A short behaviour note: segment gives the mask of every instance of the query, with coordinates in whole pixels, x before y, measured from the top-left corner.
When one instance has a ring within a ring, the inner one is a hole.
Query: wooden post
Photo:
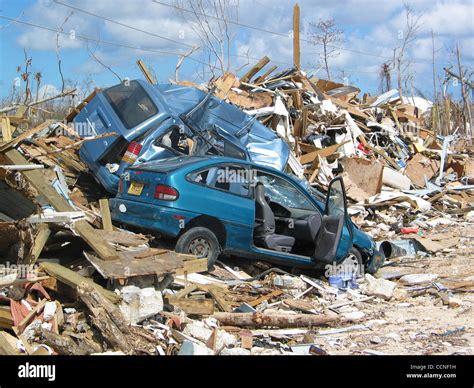
[[[99,202],[102,219],[102,226],[105,231],[113,231],[113,227],[111,217],[109,206],[108,199],[100,199]]]
[[[293,47],[294,65],[298,68],[300,68],[300,9],[298,4],[295,4],[293,14]]]
[[[141,59],[137,59],[137,64],[139,68],[142,72],[149,83],[153,85],[157,84],[157,80],[155,78],[151,73],[145,64]]]

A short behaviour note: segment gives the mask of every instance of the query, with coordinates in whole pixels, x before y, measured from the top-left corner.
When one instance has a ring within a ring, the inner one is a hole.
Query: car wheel
[[[350,272],[356,274],[357,278],[361,278],[364,273],[364,266],[362,256],[357,248],[352,247],[350,251],[348,256],[339,264],[345,271],[350,268]]]
[[[200,258],[206,257],[208,260],[208,269],[212,269],[220,253],[220,246],[216,236],[211,230],[203,227],[194,227],[183,234],[178,240],[176,244],[176,251],[180,253],[192,254]]]

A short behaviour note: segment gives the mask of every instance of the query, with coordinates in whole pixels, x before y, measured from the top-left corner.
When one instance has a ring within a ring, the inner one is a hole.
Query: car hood
[[[166,84],[154,86],[156,90],[166,102],[169,102],[170,111],[177,116],[185,115],[195,130],[204,131],[212,128],[225,133],[247,150],[251,161],[255,163],[275,168],[281,171],[285,168],[288,161],[290,150],[288,144],[274,132],[238,108],[211,95],[204,101],[208,94],[195,88]],[[204,102],[197,107],[200,101]]]

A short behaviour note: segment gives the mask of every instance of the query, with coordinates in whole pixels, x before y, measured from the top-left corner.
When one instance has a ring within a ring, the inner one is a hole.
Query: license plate
[[[128,194],[138,196],[140,196],[143,190],[144,186],[144,184],[143,183],[135,182],[131,182],[131,183],[128,190]]]

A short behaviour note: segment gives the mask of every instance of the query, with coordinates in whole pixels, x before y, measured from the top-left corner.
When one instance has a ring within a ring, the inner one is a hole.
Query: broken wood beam
[[[167,299],[167,303],[182,310],[187,314],[198,315],[212,315],[214,312],[214,301],[211,299],[199,299],[171,298],[171,297]]]
[[[350,141],[346,141],[339,144],[335,144],[325,148],[317,150],[301,156],[299,160],[302,165],[310,163],[314,161],[317,157],[318,156],[323,157],[327,157],[333,154],[341,147]]]
[[[113,227],[112,222],[110,211],[108,199],[104,198],[106,199],[101,199],[99,200],[100,210],[102,218],[102,226],[105,231],[109,231],[111,232],[113,231]]]
[[[30,253],[27,258],[27,264],[33,264],[36,262],[40,255],[51,233],[51,231],[47,224],[38,224],[38,232],[35,237],[32,249]]]
[[[157,84],[157,80],[156,79],[149,70],[145,64],[141,59],[137,59],[137,64],[139,68],[142,72],[149,83],[153,85]]]
[[[22,171],[23,176],[28,180],[31,185],[35,187],[41,195],[45,197],[48,202],[54,207],[56,211],[65,212],[76,211],[48,182],[45,170],[29,170],[27,171]],[[78,233],[97,254],[102,260],[113,260],[118,259],[118,255],[116,251],[102,239],[98,235],[93,227],[85,220],[74,222],[72,229]],[[4,154],[10,162],[16,165],[23,165],[30,164],[17,150],[13,149],[8,151]]]
[[[253,76],[259,72],[264,66],[270,62],[270,59],[266,56],[265,56],[256,63],[249,71],[243,75],[240,79],[241,82],[249,82]]]
[[[232,313],[218,312],[212,316],[224,325],[250,327],[278,327],[282,328],[293,327],[309,327],[326,325],[338,322],[339,318],[336,316],[303,314],[289,314],[285,315],[281,314],[247,313]]]
[[[104,288],[91,280],[59,264],[50,262],[44,262],[40,265],[49,275],[57,279],[63,283],[75,289],[81,284],[85,282],[94,288],[98,292],[114,304],[120,301],[120,296],[113,292]]]

